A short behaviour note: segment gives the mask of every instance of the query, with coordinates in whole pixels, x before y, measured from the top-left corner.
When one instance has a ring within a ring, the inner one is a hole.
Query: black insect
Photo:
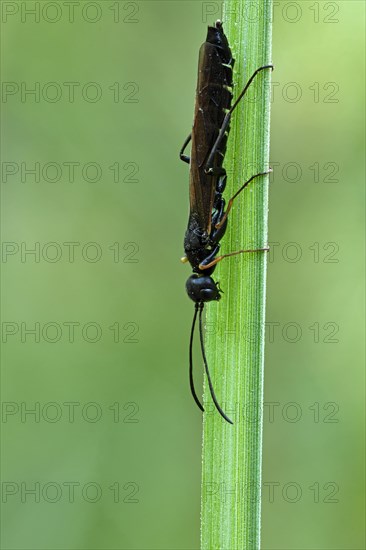
[[[263,172],[256,174],[246,181],[229,201],[226,207],[223,195],[226,185],[227,176],[223,164],[230,127],[230,119],[233,111],[244,96],[252,81],[259,72],[268,68],[274,69],[272,65],[261,66],[253,74],[232,106],[232,77],[234,61],[221,21],[217,21],[213,27],[209,26],[206,40],[200,48],[194,122],[192,132],[185,141],[180,152],[180,159],[190,164],[190,215],[184,241],[185,256],[182,261],[191,263],[193,274],[187,279],[186,288],[188,295],[195,303],[195,311],[191,331],[189,351],[190,368],[189,373],[191,392],[199,408],[205,411],[195,391],[193,379],[193,339],[197,315],[199,316],[199,328],[201,349],[206,373],[212,399],[218,411],[227,422],[232,423],[220,406],[216,397],[209,371],[204,347],[202,314],[205,302],[220,300],[222,292],[219,285],[211,276],[217,265],[223,258],[247,252],[269,250],[265,248],[254,250],[242,250],[218,256],[221,240],[224,236],[227,224],[227,217],[234,200],[253,179],[270,172]],[[185,156],[184,151],[191,140],[191,157]]]

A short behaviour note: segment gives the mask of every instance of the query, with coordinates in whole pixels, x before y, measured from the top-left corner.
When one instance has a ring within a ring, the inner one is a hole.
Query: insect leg
[[[225,258],[244,253],[255,252],[264,251],[268,251],[270,247],[264,247],[266,248],[253,249],[241,250],[219,256],[210,262],[206,264],[202,262],[199,266],[199,269],[202,270],[208,269],[214,266]]]
[[[214,207],[214,213],[212,214],[211,225],[211,229],[217,228],[217,224],[219,224],[224,215],[225,211],[225,199],[220,195],[218,195],[215,199],[213,209]],[[210,236],[211,238],[212,236],[212,230]]]
[[[181,160],[189,164],[190,162],[190,157],[186,155],[183,154],[185,149],[190,141],[191,141],[192,134],[190,134],[186,139],[180,151],[180,153],[179,155]]]
[[[223,123],[221,127],[217,138],[212,148],[205,167],[205,171],[207,174],[211,174],[214,172],[213,167],[213,159],[218,149],[228,127],[230,122],[231,116],[233,112],[241,100],[244,96],[250,85],[258,73],[263,70],[269,68],[273,69],[273,65],[266,65],[261,67],[260,67],[254,72],[250,78],[242,91],[230,109],[225,116]]]
[[[223,226],[232,207],[234,199],[243,191],[252,180],[260,176],[263,176],[268,174],[272,172],[272,171],[271,167],[268,171],[259,173],[254,175],[242,185],[238,191],[229,199],[226,211],[225,212],[220,220],[215,226],[216,230]]]
[[[220,246],[219,242],[218,244],[217,242],[215,247],[211,252],[203,261],[200,265],[199,263],[199,269],[206,269],[210,266],[215,264],[216,262],[214,261],[215,257],[219,251],[220,247]]]
[[[223,220],[223,222],[221,225],[221,221],[225,213],[225,200],[220,197],[221,200],[217,202],[215,208],[218,208],[215,212],[212,217],[211,226],[210,239],[213,245],[217,244],[220,242],[226,231],[227,219]],[[204,259],[209,262],[215,258],[213,257]]]

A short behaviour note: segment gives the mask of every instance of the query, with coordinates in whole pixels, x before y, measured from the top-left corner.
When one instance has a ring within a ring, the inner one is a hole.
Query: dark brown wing
[[[225,109],[230,106],[231,94],[227,89],[227,69],[223,64],[223,59],[220,49],[215,45],[206,41],[201,47],[199,58],[198,79],[192,139],[190,171],[190,204],[191,212],[195,212],[198,216],[202,229],[210,233],[212,211],[216,185],[217,176],[207,175],[204,171],[206,162],[217,137],[225,115]],[[214,165],[222,165],[222,160],[217,155],[214,161]]]

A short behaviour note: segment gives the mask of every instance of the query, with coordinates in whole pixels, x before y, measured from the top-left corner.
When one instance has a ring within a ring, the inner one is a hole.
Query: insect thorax
[[[198,217],[196,213],[192,212],[190,216],[184,240],[184,249],[187,258],[192,267],[192,270],[196,273],[203,273],[209,276],[214,270],[214,268],[204,270],[200,270],[199,266],[211,253],[213,249],[213,244],[207,231],[203,230]]]

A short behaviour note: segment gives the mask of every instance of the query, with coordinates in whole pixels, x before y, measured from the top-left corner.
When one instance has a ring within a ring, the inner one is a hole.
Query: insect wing
[[[198,79],[192,139],[190,181],[190,205],[191,211],[196,212],[199,218],[202,229],[209,231],[211,224],[211,218],[217,177],[205,173],[205,166],[209,155],[214,144],[225,115],[224,109],[231,98],[224,86],[225,80],[225,70],[222,64],[222,60],[215,45],[205,42],[200,48]],[[215,161],[216,165],[218,161],[216,157]]]

